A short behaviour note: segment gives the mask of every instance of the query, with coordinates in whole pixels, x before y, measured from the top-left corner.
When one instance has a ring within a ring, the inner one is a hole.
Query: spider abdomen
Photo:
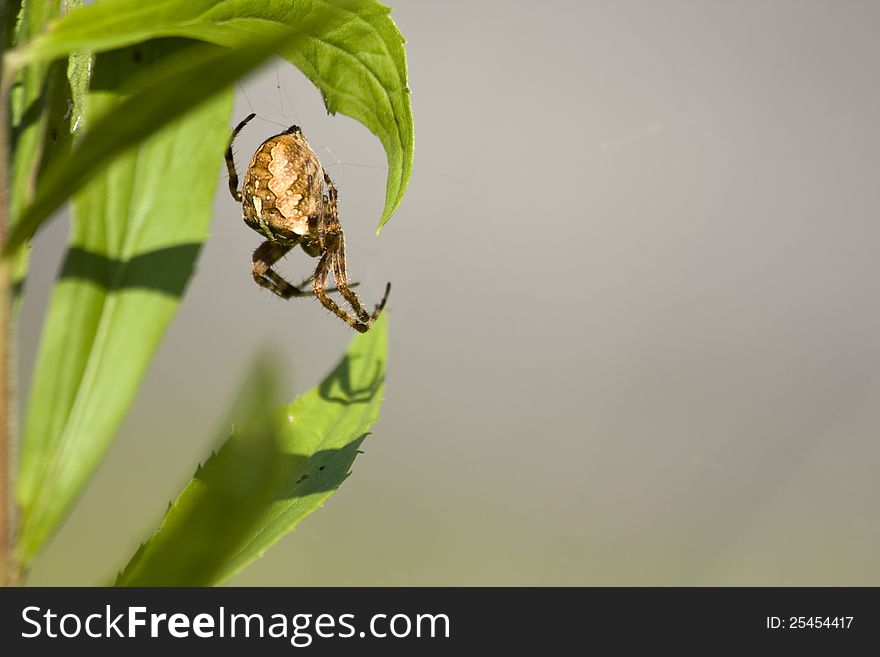
[[[261,144],[252,158],[247,169],[242,190],[242,201],[244,220],[251,228],[267,235],[271,239],[296,239],[309,233],[309,217],[319,216],[323,209],[323,193],[324,173],[317,156],[298,129],[292,130],[271,137]]]

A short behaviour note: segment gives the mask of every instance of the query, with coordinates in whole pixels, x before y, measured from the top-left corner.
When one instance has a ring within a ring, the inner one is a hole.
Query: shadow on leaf
[[[192,273],[201,247],[201,243],[187,243],[159,249],[135,256],[127,260],[116,259],[75,247],[69,249],[60,274],[60,279],[79,279],[88,281],[108,290],[114,290],[126,288],[138,288],[154,290],[174,297],[181,296]]]
[[[377,360],[374,364],[373,371],[366,384],[355,387],[352,383],[352,369],[355,360],[363,358],[363,356],[356,356],[346,355],[340,363],[320,385],[318,391],[321,398],[327,401],[344,405],[370,403],[381,388],[384,382],[384,374],[382,362]]]

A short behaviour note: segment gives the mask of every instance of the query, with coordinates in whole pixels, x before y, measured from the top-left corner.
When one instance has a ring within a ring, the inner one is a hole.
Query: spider
[[[265,140],[257,149],[246,170],[242,189],[238,190],[238,178],[232,152],[233,142],[244,126],[256,116],[252,112],[232,132],[225,156],[229,177],[229,189],[234,200],[242,203],[243,219],[248,226],[267,238],[253,253],[253,277],[256,283],[284,299],[314,295],[328,309],[359,332],[366,332],[384,309],[391,287],[388,282],[383,297],[370,314],[366,311],[348,281],[344,236],[339,222],[337,202],[337,190],[299,128],[294,126]],[[319,258],[314,274],[298,285],[291,284],[271,268],[297,244],[310,256]],[[353,314],[338,305],[326,292],[338,291],[351,307]],[[336,284],[336,288],[324,289],[331,270]],[[303,289],[310,281],[312,290]]]

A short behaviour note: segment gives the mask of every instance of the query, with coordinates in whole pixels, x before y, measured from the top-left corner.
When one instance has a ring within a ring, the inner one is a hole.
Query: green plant
[[[59,526],[108,449],[184,291],[208,231],[217,179],[230,129],[233,82],[277,53],[296,66],[322,91],[328,112],[351,115],[378,136],[386,151],[389,168],[381,229],[399,204],[411,172],[413,137],[403,40],[384,6],[373,0],[105,0],[84,8],[80,0],[53,3],[19,0],[5,6],[0,114],[0,241],[4,255],[0,268],[0,428],[2,571],[3,581],[14,584]],[[218,452],[206,461],[167,512],[159,531],[141,547],[117,578],[120,585],[215,584],[238,572],[322,503],[341,484],[381,406],[388,324],[383,316],[368,333],[356,336],[340,364],[324,382],[283,408],[270,367],[259,364],[243,388],[239,423]],[[48,309],[23,428],[14,504],[12,500],[13,387],[10,383],[11,332],[28,265],[25,243],[67,199],[72,199],[70,242]]]

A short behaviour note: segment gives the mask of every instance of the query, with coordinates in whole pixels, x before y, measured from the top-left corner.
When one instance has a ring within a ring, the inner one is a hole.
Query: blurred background
[[[350,117],[327,117],[319,94],[298,71],[279,60],[240,85],[232,125],[252,110],[259,115],[237,142],[239,170],[262,140],[293,123],[300,124],[337,184],[351,273],[366,304],[375,302],[390,279],[390,354],[385,405],[352,475],[326,505],[231,583],[246,585],[880,585],[880,442],[880,267],[877,256],[880,159],[879,4],[801,0],[756,1],[448,2],[395,1],[394,19],[406,37],[417,139],[414,174],[403,204],[378,239],[374,232],[384,201],[386,161],[379,141]],[[257,288],[250,276],[250,254],[259,242],[225,189],[225,171],[220,173],[213,230],[188,291],[114,447],[72,516],[34,567],[31,585],[88,585],[110,580],[152,528],[221,434],[229,405],[256,353],[270,348],[284,368],[289,399],[310,388],[332,368],[354,333],[312,300],[282,301]],[[28,388],[44,310],[67,235],[63,219],[38,236],[21,328],[23,390]],[[280,268],[292,278],[308,275],[315,263],[297,251]]]

